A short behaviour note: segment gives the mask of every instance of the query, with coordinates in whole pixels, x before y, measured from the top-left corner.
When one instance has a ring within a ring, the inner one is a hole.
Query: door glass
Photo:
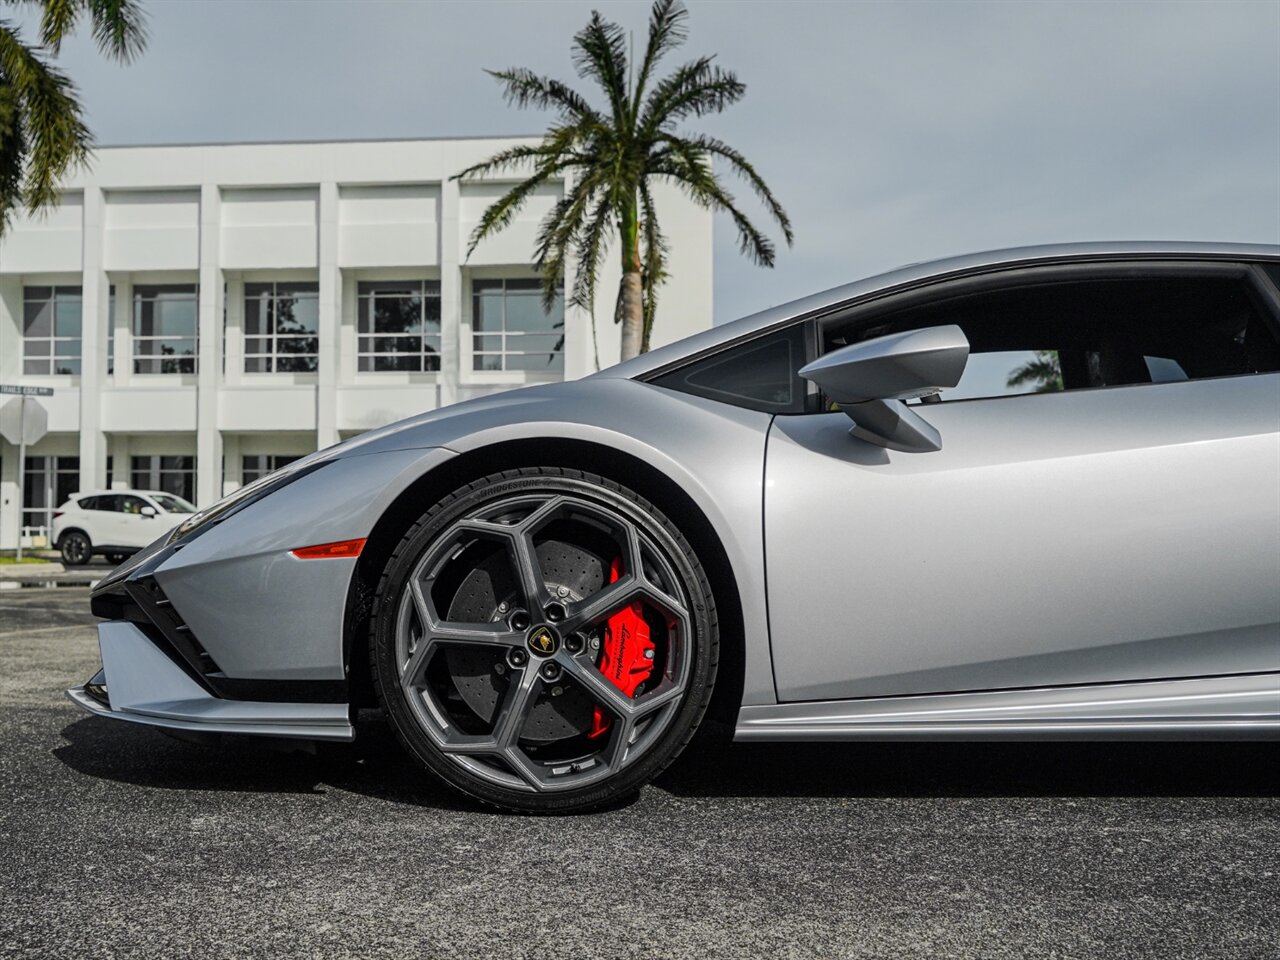
[[[970,358],[960,384],[924,401],[933,402],[1137,384],[1162,383],[1280,371],[1280,343],[1273,328],[1276,323],[1246,274],[1196,273],[1189,266],[1186,273],[1139,276],[1102,272],[1097,277],[1027,279],[951,296],[941,289],[936,300],[875,315],[862,314],[828,324],[823,331],[823,351],[893,333],[947,324],[959,325],[970,342]]]

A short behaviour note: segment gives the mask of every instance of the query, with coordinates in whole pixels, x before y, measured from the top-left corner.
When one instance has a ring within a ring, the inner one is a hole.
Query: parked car
[[[180,497],[161,491],[114,490],[75,494],[54,512],[51,532],[54,545],[60,552],[65,565],[84,566],[95,555],[104,556],[110,563],[119,564],[140,549],[166,534],[194,512],[196,507]]]
[[[357,707],[380,704],[411,755],[454,788],[499,807],[540,812],[591,809],[640,787],[674,759],[710,711],[729,719],[738,740],[1098,738],[1280,738],[1280,246],[1121,244],[1027,249],[912,266],[708,330],[586,378],[472,400],[375,430],[291,464],[192,516],[98,584],[91,594],[105,669],[68,695],[96,715],[181,730],[351,740]]]

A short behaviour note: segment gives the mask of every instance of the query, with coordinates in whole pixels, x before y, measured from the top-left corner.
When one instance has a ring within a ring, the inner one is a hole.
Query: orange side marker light
[[[354,558],[359,556],[366,542],[363,538],[296,548],[291,551],[292,555],[300,559]]]

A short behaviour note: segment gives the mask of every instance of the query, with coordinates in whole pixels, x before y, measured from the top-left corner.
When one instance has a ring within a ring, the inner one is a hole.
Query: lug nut
[[[554,681],[560,676],[560,668],[555,662],[545,662],[539,670],[543,678],[549,681]]]
[[[522,648],[512,648],[508,654],[508,660],[511,665],[518,668],[523,666],[528,661],[528,655]]]
[[[510,618],[510,623],[513,629],[519,631],[527,629],[531,622],[528,614],[524,611],[520,610],[513,613]]]
[[[548,621],[553,622],[557,622],[562,621],[566,615],[565,607],[561,604],[553,602],[547,605],[545,609],[545,613]]]
[[[581,653],[584,648],[584,640],[581,635],[575,633],[566,637],[564,641],[565,648],[569,653],[574,654]]]

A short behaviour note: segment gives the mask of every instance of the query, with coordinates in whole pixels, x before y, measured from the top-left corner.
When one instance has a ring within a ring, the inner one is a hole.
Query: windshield
[[[196,508],[192,504],[181,498],[167,494],[150,494],[151,499],[168,513],[181,514],[189,514],[194,513]]]

